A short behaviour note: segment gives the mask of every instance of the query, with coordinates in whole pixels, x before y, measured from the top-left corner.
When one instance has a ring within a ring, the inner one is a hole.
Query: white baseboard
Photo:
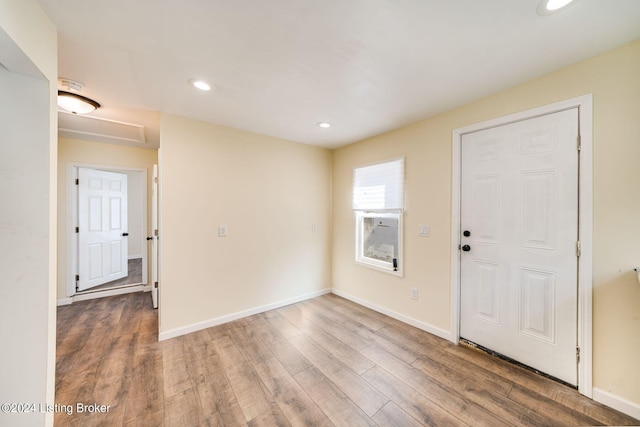
[[[332,289],[332,293],[378,312],[415,327],[449,341],[453,341],[453,337],[450,332],[404,315],[377,305],[368,301],[336,289]]]
[[[593,388],[593,399],[598,402],[617,410],[636,419],[640,419],[640,404],[632,402],[620,397],[598,388]]]
[[[159,341],[162,341],[183,335],[226,323],[246,317],[282,307],[316,297],[330,293],[331,289],[325,289],[312,292],[288,299],[245,310],[216,318],[211,319],[182,327],[164,331],[159,333]]]

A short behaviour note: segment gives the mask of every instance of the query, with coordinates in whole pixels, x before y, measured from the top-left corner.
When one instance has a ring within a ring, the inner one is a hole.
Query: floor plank
[[[467,425],[461,420],[445,410],[405,383],[378,366],[376,366],[365,373],[363,377],[371,384],[387,396],[401,409],[416,420],[426,425],[435,426],[454,426]]]
[[[255,366],[258,375],[266,388],[273,397],[287,419],[292,425],[315,426],[330,426],[332,424],[324,413],[280,363],[276,358],[270,358],[260,363]]]
[[[334,425],[346,427],[357,426],[371,426],[376,425],[371,418],[370,418],[332,382],[317,369],[311,365],[309,368],[299,373],[295,377],[296,381],[300,384],[330,419]]]
[[[401,361],[383,350],[373,345],[361,352],[391,374],[428,398],[449,413],[460,418],[465,423],[469,425],[498,426],[505,426],[509,424],[478,405],[452,392],[442,385],[438,380],[427,375],[412,366]]]
[[[272,413],[271,404],[271,398],[263,393],[262,387],[260,381],[252,367],[245,360],[240,351],[229,337],[216,340],[215,344],[216,350],[220,357],[220,362],[233,389],[237,401],[244,415],[247,422],[257,417],[263,417],[267,414]]]
[[[420,423],[405,412],[393,402],[390,402],[382,408],[373,416],[373,420],[379,425],[382,426],[397,427],[395,426],[412,427],[421,426],[425,424]]]
[[[315,343],[333,356],[338,359],[356,373],[361,374],[372,367],[373,363],[364,357],[356,350],[325,330],[311,323],[300,325],[299,329],[308,337],[314,341]]]
[[[383,406],[387,403],[388,399],[347,367],[338,359],[328,353],[318,346],[311,340],[305,336],[301,335],[291,339],[292,344],[321,372],[335,384],[369,416],[373,415]]]
[[[454,344],[332,294],[323,296],[161,342],[157,341],[158,321],[148,293],[136,293],[80,302],[58,308],[56,378],[56,403],[75,406],[77,402],[110,405],[106,413],[55,413],[55,426],[200,426],[331,426],[505,425],[526,426],[636,425],[640,422],[582,396],[575,390],[467,346]]]

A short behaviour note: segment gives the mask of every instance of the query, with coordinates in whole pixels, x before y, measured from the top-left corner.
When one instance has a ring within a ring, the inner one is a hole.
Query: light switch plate
[[[218,236],[221,237],[227,237],[228,235],[228,231],[227,226],[222,225],[218,227]]]
[[[430,235],[430,226],[428,225],[419,225],[419,236],[422,237],[429,237]]]

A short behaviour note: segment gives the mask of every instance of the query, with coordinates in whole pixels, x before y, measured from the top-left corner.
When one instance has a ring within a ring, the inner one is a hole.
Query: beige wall
[[[54,403],[55,375],[55,312],[56,236],[55,230],[56,212],[56,148],[57,117],[55,113],[57,68],[57,32],[36,0],[0,0],[0,63],[9,71],[0,72],[0,115],[2,122],[0,129],[0,202],[0,268],[2,280],[0,284],[0,333],[4,346],[0,354],[0,402],[13,402]],[[0,425],[53,425],[53,413],[9,414],[0,413]]]
[[[594,387],[640,405],[640,370],[638,364],[640,349],[640,287],[632,270],[640,264],[640,192],[640,136],[640,40],[615,50],[437,116],[371,139],[334,151],[334,213],[333,288],[421,322],[434,330],[450,331],[450,286],[451,184],[452,130],[470,124],[589,93],[593,93],[594,111],[594,268]],[[351,174],[354,166],[393,158],[406,155],[406,210],[404,238],[405,260],[405,278],[398,278],[354,264],[354,222],[351,207]],[[431,238],[418,238],[418,224],[431,225]],[[411,301],[410,287],[420,288],[420,301]]]
[[[68,266],[69,260],[67,256],[68,250],[68,238],[70,231],[68,227],[68,186],[67,177],[68,165],[74,163],[81,163],[96,166],[143,169],[147,170],[147,188],[150,189],[153,165],[158,163],[158,151],[154,149],[148,149],[93,142],[64,138],[60,138],[58,144],[58,222],[57,226],[58,232],[58,275],[57,296],[58,300],[63,300],[68,297]],[[150,233],[151,221],[150,211],[148,208],[147,217],[147,232]],[[151,202],[151,191],[147,190],[147,207]]]
[[[161,117],[160,185],[161,207],[161,239],[160,324],[161,334],[187,328],[199,322],[205,322],[330,288],[331,190],[331,152],[327,150],[166,114]],[[228,226],[228,237],[218,237],[218,225]],[[312,223],[319,224],[318,232],[312,232]]]

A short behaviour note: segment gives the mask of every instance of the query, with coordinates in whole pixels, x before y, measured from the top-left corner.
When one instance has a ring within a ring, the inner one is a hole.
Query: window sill
[[[388,274],[398,277],[404,277],[403,271],[399,267],[397,271],[393,270],[393,268],[381,266],[374,263],[367,262],[363,260],[356,259],[355,262],[356,265],[364,267],[382,272]]]

